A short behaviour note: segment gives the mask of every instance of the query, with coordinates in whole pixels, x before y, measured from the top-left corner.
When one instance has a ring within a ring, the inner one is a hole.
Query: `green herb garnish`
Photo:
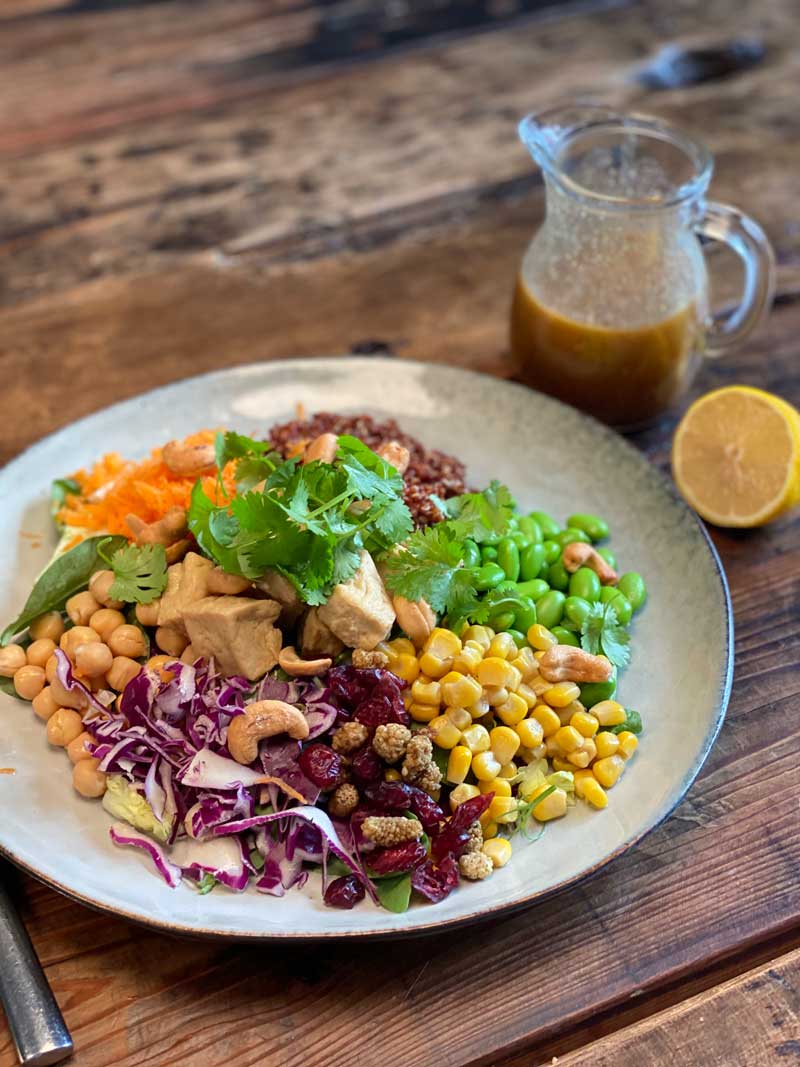
[[[214,888],[217,883],[217,879],[209,872],[206,872],[203,876],[197,883],[197,890],[200,895],[204,895],[210,892]]]
[[[445,501],[436,498],[436,504],[447,517],[451,528],[460,541],[469,538],[478,543],[503,535],[514,512],[515,502],[508,488],[494,479],[487,489],[479,493],[466,493],[450,498]]]
[[[593,604],[583,623],[581,631],[581,645],[584,650],[592,654],[604,654],[612,664],[619,668],[625,668],[630,663],[630,634],[620,622],[612,603],[604,604],[600,602]]]
[[[101,542],[98,548],[99,555],[110,565],[115,577],[110,589],[110,597],[131,604],[150,604],[161,595],[167,585],[167,565],[164,545],[156,544],[139,546],[134,544],[129,544],[117,550],[110,557],[105,551],[105,543]]]
[[[380,902],[386,909],[396,913],[401,913],[408,910],[411,892],[411,873],[403,873],[396,875],[379,878],[373,882],[375,892]]]
[[[641,734],[643,727],[641,716],[637,711],[630,709],[626,709],[626,720],[622,723],[614,726],[606,727],[600,727],[600,732],[604,731],[619,734],[626,731],[637,735]]]

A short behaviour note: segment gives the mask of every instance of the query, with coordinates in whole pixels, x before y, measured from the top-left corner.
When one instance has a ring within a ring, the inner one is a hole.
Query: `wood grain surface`
[[[189,374],[254,360],[386,347],[402,358],[444,361],[514,377],[506,340],[508,305],[517,264],[543,210],[541,181],[515,138],[515,121],[527,110],[557,97],[582,95],[659,113],[702,134],[718,157],[712,194],[757,215],[777,247],[779,295],[770,321],[735,357],[705,366],[694,392],[737,380],[760,384],[800,404],[800,215],[797,207],[800,125],[796,102],[800,29],[796,0],[746,6],[731,0],[652,0],[601,10],[559,8],[540,14],[533,3],[450,4],[448,33],[414,2],[402,27],[391,22],[397,5],[246,0],[133,2],[14,0],[0,9],[0,57],[6,77],[0,100],[0,367],[3,371],[0,462],[42,435],[110,402]],[[13,879],[21,909],[75,1038],[80,1067],[228,1064],[282,1067],[525,1065],[552,1061],[733,1067],[796,1062],[797,952],[777,960],[800,940],[798,788],[800,784],[800,523],[787,519],[753,533],[712,532],[731,584],[737,628],[735,689],[726,725],[701,777],[674,815],[632,852],[579,887],[515,916],[443,937],[386,944],[288,949],[174,941],[89,911],[22,876]],[[668,43],[689,59],[669,69],[688,84],[659,92],[642,84],[642,72]],[[731,1016],[747,1032],[740,1056],[720,1039],[692,1046],[683,1029],[724,1028]],[[676,412],[634,440],[664,467]],[[711,259],[719,302],[733,297],[740,278],[724,253]],[[761,44],[760,62],[730,62],[731,41]],[[7,1030],[0,1030],[0,1067],[15,1062]]]

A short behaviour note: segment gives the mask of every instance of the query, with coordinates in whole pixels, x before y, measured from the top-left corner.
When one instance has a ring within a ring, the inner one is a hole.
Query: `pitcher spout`
[[[582,105],[572,102],[529,113],[520,122],[518,128],[519,137],[537,164],[546,172],[558,171],[561,150],[567,138],[577,130],[598,123],[604,123],[620,117],[618,113],[609,108],[593,105]]]

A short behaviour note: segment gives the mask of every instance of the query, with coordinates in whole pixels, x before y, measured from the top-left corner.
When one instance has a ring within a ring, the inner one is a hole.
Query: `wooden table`
[[[0,365],[2,372],[1,462],[46,433],[110,402],[190,374],[258,359],[389,348],[398,356],[456,363],[508,377],[515,371],[506,346],[507,307],[516,265],[542,211],[542,185],[514,134],[522,113],[557,97],[585,94],[622,106],[654,111],[702,133],[718,157],[713,194],[758,216],[777,250],[779,291],[772,318],[735,358],[706,366],[696,389],[740,381],[765,385],[800,403],[800,116],[800,14],[795,0],[746,5],[730,0],[664,0],[539,11],[540,0],[380,3],[296,0],[4,0],[0,12],[0,155]],[[736,617],[736,680],[726,725],[698,782],[673,816],[630,853],[571,891],[513,917],[441,937],[392,944],[291,949],[173,941],[78,906],[23,876],[16,883],[22,912],[74,1036],[80,1067],[231,1064],[282,1067],[425,1067],[575,1065],[738,1067],[800,1063],[800,732],[800,526],[796,518],[750,534],[712,532],[730,578]],[[700,49],[675,88],[656,88],[641,79],[661,45]],[[673,417],[637,441],[658,465],[666,465]],[[0,1066],[16,1062],[7,1031],[1,1030]],[[720,256],[721,299],[734,278]]]

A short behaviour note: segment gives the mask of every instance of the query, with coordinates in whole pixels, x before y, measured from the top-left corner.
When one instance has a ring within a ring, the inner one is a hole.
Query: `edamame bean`
[[[598,553],[612,568],[616,568],[617,564],[617,560],[615,555],[609,548],[598,548]]]
[[[596,573],[587,567],[581,567],[572,574],[569,580],[569,595],[594,603],[599,599],[601,587],[600,581]]]
[[[529,543],[541,543],[543,539],[542,531],[535,519],[530,516],[522,516],[518,522],[518,530],[526,536]]]
[[[517,590],[517,583],[506,578],[495,587],[489,595],[489,597],[498,600],[503,598],[496,595],[504,592],[506,593],[511,592],[516,594]]]
[[[543,544],[539,543],[534,543],[521,550],[520,555],[520,576],[525,581],[529,581],[536,578],[541,570],[545,562],[545,548]]]
[[[497,632],[505,631],[514,624],[515,618],[514,612],[504,610],[489,616],[489,626]]]
[[[520,575],[520,554],[517,546],[509,536],[501,540],[497,549],[498,556],[497,561],[504,571],[506,578],[515,583]]]
[[[551,565],[560,559],[562,547],[556,540],[545,540],[543,544],[545,555],[545,560],[549,566]]]
[[[549,586],[546,580],[535,578],[531,580],[518,583],[515,587],[516,592],[521,596],[530,597],[534,602],[542,596],[549,590]]]
[[[618,620],[622,625],[626,625],[630,622],[632,614],[632,606],[626,597],[616,587],[606,586],[601,589],[600,596],[600,601],[606,604],[610,604],[614,607]]]
[[[555,626],[551,631],[561,645],[568,645],[572,647],[580,647],[580,642],[576,635],[570,631],[560,626]]]
[[[491,532],[484,537],[482,544],[487,546],[496,547],[499,543],[501,539],[501,535]]]
[[[612,676],[607,682],[591,683],[587,683],[579,685],[580,691],[580,700],[587,709],[602,701],[612,699],[616,691],[617,677],[616,667],[614,669]]]
[[[580,529],[586,533],[590,538],[593,543],[609,536],[609,528],[607,523],[600,517],[587,513],[577,513],[568,517],[566,526]]]
[[[518,648],[522,648],[528,645],[527,639],[525,634],[514,628],[510,628],[505,630],[513,639]]]
[[[558,561],[551,565],[548,572],[548,582],[551,587],[560,591],[564,592],[568,589],[570,577],[562,562]]]
[[[523,633],[527,633],[528,629],[538,622],[538,614],[535,602],[531,597],[522,597],[517,608],[514,613],[514,627]]]
[[[647,592],[644,580],[639,572],[626,572],[620,579],[617,585],[618,591],[624,595],[630,603],[634,613],[641,609],[645,602],[647,597]]]
[[[480,549],[476,543],[469,538],[462,543],[462,558],[467,567],[479,567],[482,561]]]
[[[555,536],[554,540],[562,549],[568,544],[577,542],[590,543],[590,537],[583,530],[572,527],[568,527],[560,533]]]
[[[562,592],[552,589],[536,602],[536,609],[539,624],[550,630],[561,622],[564,610],[564,605],[566,598]]]
[[[487,591],[494,588],[505,579],[505,573],[502,568],[496,562],[486,562],[476,573],[474,585],[478,591]]]
[[[521,551],[530,544],[530,539],[520,530],[514,530],[508,535],[512,541],[516,544],[517,548]]]
[[[481,559],[483,564],[497,562],[498,551],[495,546],[485,544],[481,546]]]
[[[579,627],[582,627],[591,610],[591,604],[586,600],[580,597],[571,595],[566,599],[564,613],[567,619]]]
[[[542,535],[545,539],[552,539],[562,529],[552,516],[542,511],[530,511],[529,518],[533,519],[538,525],[541,531]]]

